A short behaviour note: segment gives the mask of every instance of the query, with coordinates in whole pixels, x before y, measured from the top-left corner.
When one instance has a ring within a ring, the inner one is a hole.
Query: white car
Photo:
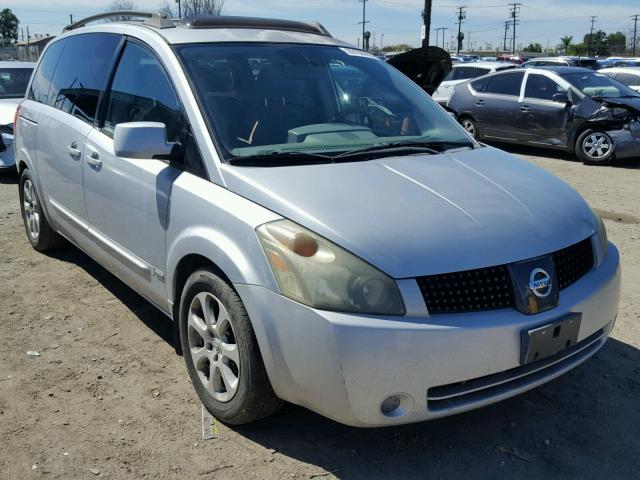
[[[36,63],[8,61],[2,61],[0,64],[0,171],[11,169],[15,168],[15,155],[13,147],[13,122],[17,107],[20,101],[24,98],[27,86]]]
[[[634,90],[640,92],[640,67],[614,67],[612,68],[607,68],[599,70],[599,73],[602,73],[612,78]]]
[[[433,99],[443,106],[447,105],[453,93],[455,86],[466,81],[491,73],[501,70],[516,68],[515,64],[503,62],[475,62],[471,63],[466,63],[454,64],[452,69],[442,82],[436,91],[433,95]]]

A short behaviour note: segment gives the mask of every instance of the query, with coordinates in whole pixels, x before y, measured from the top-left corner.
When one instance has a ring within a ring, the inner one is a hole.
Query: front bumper
[[[529,317],[513,309],[471,313],[428,316],[416,315],[383,318],[315,310],[287,299],[263,287],[251,285],[235,285],[250,315],[269,377],[276,393],[280,398],[303,406],[344,424],[362,427],[377,427],[422,421],[474,409],[521,393],[553,379],[578,365],[595,353],[605,342],[617,314],[620,289],[619,253],[611,243],[607,255],[599,266],[562,292],[559,307]],[[578,351],[546,367],[541,362],[525,372],[519,364],[521,331],[556,320],[572,312],[582,312]],[[385,399],[397,393],[402,400],[402,415],[386,416],[379,409]]]
[[[2,138],[6,148],[4,151],[0,152],[0,171],[11,170],[15,169],[15,150],[13,145],[14,141],[13,135],[3,133]]]
[[[640,124],[635,123],[628,129],[624,129],[608,132],[615,144],[615,159],[640,158]]]

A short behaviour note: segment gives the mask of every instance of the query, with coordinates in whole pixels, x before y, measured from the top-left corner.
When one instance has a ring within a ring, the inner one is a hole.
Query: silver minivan
[[[580,365],[604,345],[617,316],[620,286],[619,252],[607,239],[603,222],[572,187],[530,163],[476,142],[418,86],[385,62],[333,37],[320,24],[235,17],[194,17],[175,22],[159,14],[140,13],[140,20],[86,26],[94,17],[70,26],[46,48],[20,107],[16,143],[20,198],[27,235],[36,251],[50,250],[71,241],[173,319],[178,343],[197,394],[211,414],[230,425],[250,422],[274,413],[285,400],[346,424],[367,427],[417,422],[474,409],[534,388]]]

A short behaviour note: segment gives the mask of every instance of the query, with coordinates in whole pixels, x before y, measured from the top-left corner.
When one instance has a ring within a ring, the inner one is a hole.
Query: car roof
[[[299,43],[340,46],[354,48],[351,44],[333,38],[328,31],[317,22],[299,22],[286,20],[230,16],[195,16],[173,21],[162,15],[138,12],[143,16],[154,18],[143,21],[122,21],[85,26],[92,18],[82,20],[65,28],[65,36],[84,33],[99,32],[129,33],[154,31],[169,44],[232,42],[254,42]]]
[[[0,69],[19,68],[35,68],[36,64],[37,63],[31,62],[8,61],[0,61]]]
[[[457,64],[452,68],[469,67],[469,66],[476,67],[487,67],[491,68],[508,67],[512,67],[515,65],[509,62],[489,61],[478,61],[474,62],[468,62]]]
[[[592,73],[596,71],[588,68],[581,67],[563,66],[539,66],[532,70],[538,70],[551,71],[561,75],[568,73]]]
[[[622,66],[620,67],[611,67],[600,69],[597,71],[608,72],[622,73],[626,72],[629,73],[640,74],[640,67],[638,66],[632,66],[626,67]]]

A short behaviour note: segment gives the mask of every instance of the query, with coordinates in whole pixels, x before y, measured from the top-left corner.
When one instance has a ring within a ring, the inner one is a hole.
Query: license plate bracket
[[[532,329],[524,330],[521,333],[521,349],[520,364],[523,365],[552,356],[576,344],[578,337],[582,315],[579,313],[575,313],[555,321]]]

